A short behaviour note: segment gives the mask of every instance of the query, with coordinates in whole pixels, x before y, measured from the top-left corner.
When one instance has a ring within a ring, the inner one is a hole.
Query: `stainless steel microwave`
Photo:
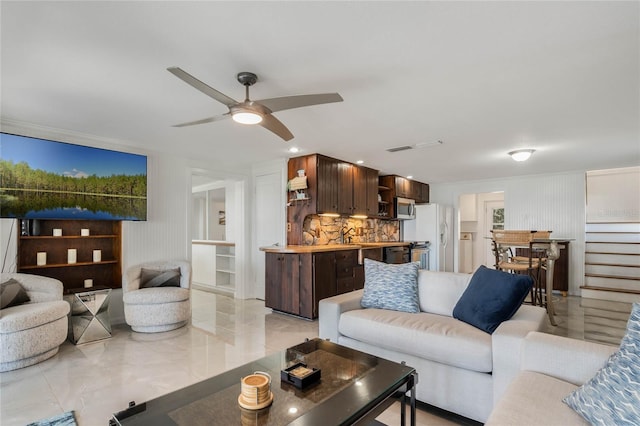
[[[415,219],[415,200],[398,197],[394,199],[395,214],[395,218],[404,220],[408,220]]]

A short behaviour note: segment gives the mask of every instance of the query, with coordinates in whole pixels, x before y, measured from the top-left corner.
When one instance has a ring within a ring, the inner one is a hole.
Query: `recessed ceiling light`
[[[356,163],[358,164],[362,164],[365,162],[362,160],[357,160]]]
[[[408,175],[407,178],[408,179],[413,179],[413,176],[412,175]]]
[[[288,151],[292,153],[296,153],[299,152],[299,148],[298,148],[294,146],[293,146],[291,147],[290,147]]]

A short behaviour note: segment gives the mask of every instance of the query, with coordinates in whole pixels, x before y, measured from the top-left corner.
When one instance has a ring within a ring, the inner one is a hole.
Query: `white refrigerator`
[[[416,213],[416,220],[403,220],[403,239],[408,242],[417,241],[430,241],[429,262],[429,270],[434,271],[448,271],[452,272],[454,268],[453,256],[454,252],[453,247],[453,207],[436,204],[415,205]]]

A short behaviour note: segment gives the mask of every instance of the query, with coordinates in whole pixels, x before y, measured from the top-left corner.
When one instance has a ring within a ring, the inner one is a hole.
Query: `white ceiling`
[[[289,145],[299,146],[304,154],[318,152],[349,161],[364,160],[367,166],[432,183],[640,165],[640,17],[639,1],[619,2],[182,2],[1,2],[1,113],[3,119],[115,139],[137,147],[180,154],[228,168],[286,156]],[[226,112],[226,107],[185,84],[165,69],[176,65],[231,97],[242,101],[245,89],[234,78],[239,71],[255,71],[260,79],[251,90],[251,99],[338,91],[345,101],[274,113],[296,136],[287,143],[261,127],[239,125],[230,120],[186,128],[174,128],[170,125]],[[515,163],[505,153],[526,146],[537,150],[527,163]],[[444,145],[390,154],[386,148],[443,140]]]

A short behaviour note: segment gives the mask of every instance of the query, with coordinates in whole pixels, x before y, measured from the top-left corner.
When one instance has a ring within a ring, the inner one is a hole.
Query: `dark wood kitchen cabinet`
[[[377,170],[361,166],[353,166],[353,203],[354,205],[353,214],[360,215],[365,215],[369,217],[374,217],[378,215],[378,172]]]
[[[315,194],[317,199],[316,206],[316,213],[338,212],[338,206],[339,189],[339,161],[333,158],[317,155],[316,171]],[[293,178],[290,175],[289,179]]]
[[[265,306],[275,310],[311,319],[318,318],[318,303],[322,299],[357,289],[355,271],[358,266],[358,250],[349,250],[329,251],[310,253],[266,253],[265,284]]]
[[[304,170],[308,182],[307,197],[302,200],[292,200],[287,211],[288,230],[287,241],[288,245],[297,245],[303,243],[302,230],[305,217],[314,214],[332,213],[342,215],[366,215],[370,217],[376,217],[378,213],[377,197],[378,191],[377,179],[378,171],[318,154],[313,154],[306,156],[291,158],[288,163],[288,179],[296,178],[298,170]]]
[[[354,172],[355,166],[349,163],[339,161],[338,166],[337,182],[338,181],[338,214],[349,215],[354,214],[354,198],[353,200],[354,192]]]
[[[266,253],[265,276],[265,305],[276,310],[291,313],[295,315],[300,315],[300,254],[292,254]]]
[[[418,181],[408,179],[404,177],[395,175],[386,175],[379,178],[379,185],[390,188],[390,192],[388,195],[388,200],[384,201],[392,202],[394,197],[398,197],[412,199],[418,204],[429,203],[429,185]]]

